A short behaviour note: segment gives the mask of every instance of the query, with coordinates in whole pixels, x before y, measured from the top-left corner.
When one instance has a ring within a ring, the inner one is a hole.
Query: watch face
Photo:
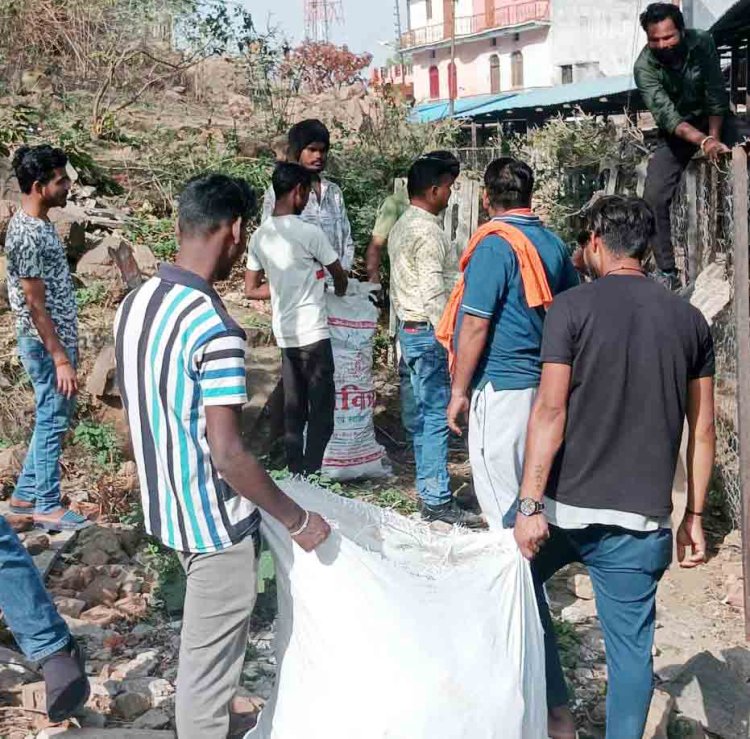
[[[537,506],[535,501],[529,498],[526,498],[520,501],[520,510],[522,514],[526,516],[530,516],[534,514],[537,510]]]

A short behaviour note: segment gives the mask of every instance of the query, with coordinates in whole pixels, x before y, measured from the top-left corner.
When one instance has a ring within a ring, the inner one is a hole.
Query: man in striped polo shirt
[[[177,234],[180,249],[174,264],[163,264],[155,277],[127,296],[116,315],[115,334],[118,380],[129,425],[138,469],[146,531],[177,552],[187,577],[177,684],[176,709],[177,732],[182,739],[224,739],[228,732],[230,703],[239,684],[251,613],[256,597],[256,546],[260,516],[258,507],[286,525],[294,541],[308,552],[326,539],[331,530],[320,515],[303,510],[274,484],[253,456],[243,448],[240,432],[240,412],[245,400],[245,332],[230,318],[212,284],[226,278],[245,249],[247,224],[255,209],[255,195],[244,181],[213,173],[190,181],[180,197]]]

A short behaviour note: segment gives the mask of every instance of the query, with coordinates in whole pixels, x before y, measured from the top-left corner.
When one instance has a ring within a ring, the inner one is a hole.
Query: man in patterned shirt
[[[146,531],[176,552],[187,577],[176,692],[176,725],[180,739],[225,739],[229,726],[229,706],[238,686],[245,655],[250,618],[256,595],[256,549],[261,508],[286,526],[294,543],[309,552],[325,540],[331,530],[319,515],[304,510],[278,488],[241,441],[241,410],[247,399],[245,380],[246,334],[228,314],[212,283],[226,279],[246,248],[248,222],[255,210],[255,196],[246,182],[215,173],[190,181],[180,196],[177,235],[180,248],[174,264],[162,264],[157,275],[127,296],[118,310],[115,323],[115,346],[118,383],[127,415],[138,472]]]
[[[71,182],[66,172],[67,158],[61,150],[43,145],[32,148],[22,146],[14,155],[13,166],[22,194],[21,207],[10,221],[5,242],[10,305],[15,315],[19,356],[34,386],[36,406],[36,421],[25,462],[10,503],[11,511],[18,514],[33,514],[35,526],[49,530],[79,529],[91,524],[85,518],[61,505],[59,461],[62,439],[68,429],[77,390],[77,308],[73,283],[63,245],[47,214],[52,207],[65,207]]]
[[[452,498],[447,462],[449,432],[446,413],[450,396],[450,384],[446,351],[435,337],[435,330],[441,318],[458,275],[457,253],[442,228],[439,215],[447,206],[456,174],[454,164],[439,159],[424,157],[416,161],[409,170],[407,183],[410,205],[389,233],[388,249],[391,265],[391,286],[393,302],[399,322],[398,337],[409,372],[417,407],[413,441],[416,466],[416,487],[422,502],[422,515],[427,519],[473,526],[481,525],[479,517],[459,508]]]
[[[301,216],[302,220],[321,228],[336,252],[343,268],[348,272],[352,269],[355,248],[343,195],[340,187],[323,176],[330,147],[330,132],[320,120],[308,119],[295,124],[288,133],[288,151],[289,161],[297,162],[313,173],[313,189],[307,205]],[[269,187],[265,194],[261,221],[272,216],[275,205],[275,197],[273,188]]]

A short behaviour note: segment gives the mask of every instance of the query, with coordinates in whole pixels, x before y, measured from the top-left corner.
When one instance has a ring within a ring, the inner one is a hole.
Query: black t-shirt
[[[571,364],[572,370],[565,439],[550,476],[545,495],[561,503],[588,508],[618,510],[658,518],[666,517],[672,511],[671,494],[687,405],[688,383],[694,379],[713,375],[715,366],[713,343],[708,323],[696,308],[650,279],[634,275],[612,275],[558,294],[546,317],[541,357],[543,363]]]

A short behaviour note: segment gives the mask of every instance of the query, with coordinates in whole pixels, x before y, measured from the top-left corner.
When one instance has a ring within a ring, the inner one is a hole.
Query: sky
[[[392,43],[395,37],[394,0],[342,0],[344,19],[344,25],[337,24],[333,26],[331,42],[341,45],[345,44],[356,53],[369,52],[374,55],[374,64],[383,64],[389,56],[393,56],[393,48],[381,45],[381,41]],[[277,27],[294,42],[300,42],[304,37],[304,0],[243,0],[242,4],[252,12],[257,27],[265,28],[268,22]],[[405,19],[404,0],[399,0],[402,8],[402,26],[405,31]]]

